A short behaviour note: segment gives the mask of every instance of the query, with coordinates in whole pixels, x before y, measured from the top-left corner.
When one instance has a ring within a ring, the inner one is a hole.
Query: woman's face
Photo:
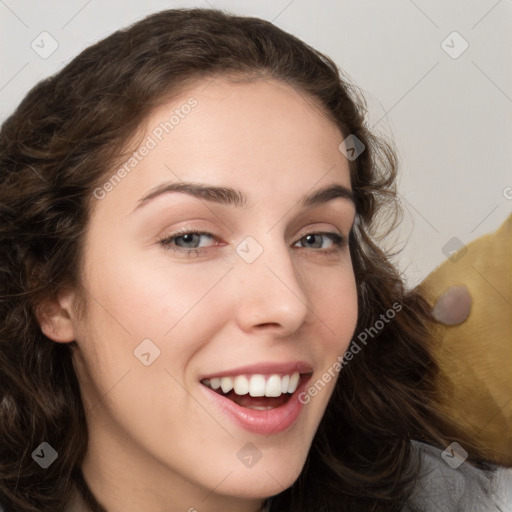
[[[281,492],[297,479],[334,386],[333,366],[347,348],[355,328],[357,313],[356,287],[347,240],[355,215],[347,160],[338,148],[344,137],[336,126],[316,109],[312,100],[283,84],[269,80],[235,84],[221,78],[204,80],[156,111],[149,118],[137,153],[121,172],[116,166],[95,193],[94,206],[85,242],[83,281],[89,303],[88,314],[82,321],[71,317],[77,347],[74,356],[86,407],[90,440],[83,471],[92,491],[109,511],[130,510],[135,505],[146,510],[257,510],[262,498]],[[324,384],[314,396],[298,395],[319,380]],[[317,193],[336,184],[336,191],[314,198]],[[192,182],[196,189],[171,190]]]

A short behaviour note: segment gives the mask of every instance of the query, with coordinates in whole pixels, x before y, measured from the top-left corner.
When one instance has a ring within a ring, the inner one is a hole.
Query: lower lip
[[[289,429],[296,423],[304,405],[300,402],[298,398],[300,394],[305,388],[310,377],[301,376],[301,380],[296,390],[285,404],[279,407],[267,410],[259,410],[242,407],[230,400],[226,398],[204,385],[200,385],[208,397],[229,417],[236,423],[247,431],[258,434],[267,436],[280,433]]]

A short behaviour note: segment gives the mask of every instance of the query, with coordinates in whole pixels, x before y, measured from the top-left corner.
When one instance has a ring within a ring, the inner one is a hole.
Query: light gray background
[[[0,119],[4,120],[35,83],[58,70],[84,48],[114,31],[152,12],[166,8],[196,6],[221,8],[237,13],[261,17],[296,35],[333,58],[363,90],[369,103],[369,123],[395,139],[401,160],[400,190],[405,208],[405,220],[388,243],[388,247],[406,247],[395,261],[413,286],[447,258],[442,248],[454,236],[466,243],[497,228],[512,211],[512,173],[510,145],[512,132],[512,48],[511,39],[512,0],[423,1],[417,0],[358,1],[298,0],[191,1],[77,0],[42,2],[23,0],[0,0]],[[59,43],[56,52],[43,59],[30,45],[40,40],[45,30]],[[453,58],[445,50],[458,55],[464,43],[457,35],[447,37],[456,30],[469,46],[459,57]]]

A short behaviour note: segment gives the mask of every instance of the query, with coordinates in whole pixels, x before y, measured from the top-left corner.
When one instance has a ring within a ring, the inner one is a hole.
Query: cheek
[[[189,362],[195,351],[197,337],[192,335],[197,318],[193,316],[194,306],[213,284],[204,279],[190,280],[190,273],[184,272],[179,265],[171,267],[162,263],[146,265],[130,255],[130,251],[119,249],[109,253],[99,252],[89,259],[85,283],[89,293],[90,304],[89,313],[81,330],[81,356],[79,373],[87,376],[87,394],[92,404],[108,394],[110,414],[118,419],[121,424],[128,425],[142,437],[147,436],[145,421],[133,417],[134,403],[141,412],[141,418],[153,417],[155,440],[164,429],[172,425],[178,411],[190,406],[186,397],[174,383],[173,377],[182,383]],[[209,281],[213,281],[215,276],[210,275]]]
[[[320,362],[308,384],[299,397],[299,399],[310,412],[310,418],[315,430],[323,416],[343,368],[343,357],[349,346],[356,327],[358,314],[356,285],[354,280],[347,278],[342,285],[330,290],[332,294],[326,293],[323,297],[323,310],[325,314],[318,323],[319,329],[323,334],[316,355],[316,360]]]
[[[338,278],[331,275],[325,280],[326,286],[316,285],[314,308],[319,318],[318,324],[324,333],[325,347],[331,355],[343,353],[347,348],[354,333],[358,316],[358,308],[357,287],[351,266],[340,273]]]
[[[170,263],[164,257],[144,264],[139,255],[132,255],[129,248],[119,246],[116,251],[96,253],[89,261],[87,287],[96,300],[91,300],[91,315],[84,331],[85,351],[88,355],[88,366],[94,368],[103,367],[111,369],[96,376],[107,390],[114,377],[122,376],[126,371],[131,370],[130,378],[138,377],[156,389],[159,385],[158,378],[165,380],[169,378],[162,370],[166,369],[179,380],[185,380],[188,366],[194,355],[221,327],[226,315],[219,314],[227,309],[228,294],[217,293],[228,285],[220,282],[227,271],[222,265],[215,269],[205,266]],[[149,358],[150,366],[144,366],[143,357]],[[141,386],[136,392],[143,393],[145,388]],[[214,287],[216,293],[209,293]],[[99,373],[100,369],[90,370]],[[213,294],[217,300],[212,301]],[[150,356],[142,356],[149,352]]]
[[[313,403],[319,408],[318,413],[325,407],[338,379],[342,367],[341,362],[343,357],[349,346],[355,331],[358,317],[358,310],[357,287],[354,275],[351,268],[340,275],[339,279],[330,279],[328,286],[318,290],[317,300],[315,304],[315,311],[319,311],[317,324],[321,337],[316,356],[321,363],[308,385],[304,399]]]
[[[195,267],[194,272],[184,264],[171,264],[164,259],[159,259],[153,262],[143,262],[141,257],[131,253],[129,247],[114,253],[100,255],[89,264],[90,287],[99,302],[108,314],[106,320],[112,324],[112,317],[127,331],[132,333],[134,340],[141,337],[153,337],[160,338],[167,335],[172,328],[193,312],[194,307],[215,281],[215,274],[223,273]]]

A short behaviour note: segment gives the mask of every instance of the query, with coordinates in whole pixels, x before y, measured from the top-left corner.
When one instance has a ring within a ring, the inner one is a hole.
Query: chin
[[[307,452],[297,457],[297,454],[287,456],[281,452],[273,455],[267,450],[256,463],[251,467],[243,467],[240,463],[225,481],[226,485],[223,490],[223,494],[249,499],[263,499],[280,493],[292,486],[299,476],[303,468],[305,460],[307,456]]]

